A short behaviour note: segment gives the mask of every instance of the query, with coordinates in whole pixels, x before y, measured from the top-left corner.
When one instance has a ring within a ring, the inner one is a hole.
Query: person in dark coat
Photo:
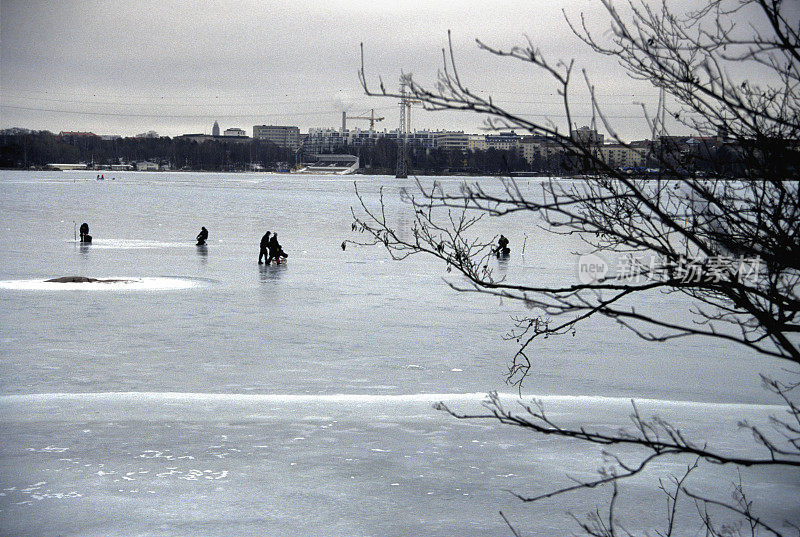
[[[92,243],[92,238],[89,234],[89,228],[88,224],[84,222],[79,228],[80,236],[80,243]]]
[[[198,246],[205,245],[207,239],[209,235],[208,231],[205,227],[201,227],[201,230],[197,237],[197,244]]]
[[[277,233],[275,233],[269,241],[269,252],[270,260],[275,259],[276,263],[280,263],[281,258],[286,258],[289,256],[283,250],[277,239]]]
[[[496,249],[496,253],[497,257],[506,257],[510,254],[510,250],[508,246],[509,240],[501,234],[498,240],[498,245]]]
[[[269,248],[271,231],[267,231],[262,237],[260,243],[260,251],[259,255],[258,264],[263,264],[262,258],[266,258],[266,263],[269,264],[271,260]]]

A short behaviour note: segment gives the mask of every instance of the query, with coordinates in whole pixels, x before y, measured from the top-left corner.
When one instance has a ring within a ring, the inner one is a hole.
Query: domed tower
[[[215,121],[212,130],[212,135],[216,137],[216,136],[220,136],[220,128],[217,121]]]

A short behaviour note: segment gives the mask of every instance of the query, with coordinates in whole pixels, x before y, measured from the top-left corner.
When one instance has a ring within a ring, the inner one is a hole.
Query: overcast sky
[[[646,83],[630,80],[612,58],[596,57],[569,32],[562,9],[575,18],[582,13],[598,28],[608,27],[598,0],[456,1],[425,1],[337,0],[293,2],[262,1],[126,0],[0,0],[0,87],[2,101],[0,128],[21,127],[34,129],[86,131],[127,136],[151,130],[167,136],[210,131],[216,119],[222,128],[239,127],[251,135],[253,124],[298,125],[303,133],[310,127],[340,127],[342,110],[360,116],[372,108],[386,119],[375,128],[397,129],[399,114],[396,100],[366,97],[358,82],[359,43],[364,43],[368,79],[377,86],[379,75],[394,90],[401,71],[410,72],[421,82],[435,83],[448,30],[452,31],[457,61],[469,88],[486,92],[515,111],[564,122],[554,85],[542,74],[517,61],[494,57],[477,49],[475,38],[502,48],[525,43],[526,35],[552,58],[576,58],[578,67],[587,69],[608,112],[627,139],[649,135],[639,102],[655,108],[658,92]],[[412,129],[454,129],[480,133],[484,120],[477,115],[413,110]],[[588,123],[588,107],[576,107],[578,124]],[[350,120],[348,126],[368,127],[367,121]]]

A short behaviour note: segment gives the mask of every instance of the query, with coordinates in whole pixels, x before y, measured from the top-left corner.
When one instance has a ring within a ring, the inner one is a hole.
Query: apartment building
[[[467,149],[471,151],[482,151],[487,149],[486,135],[478,134],[469,134],[467,144]]]
[[[259,125],[253,126],[253,138],[259,140],[265,140],[273,143],[280,147],[296,149],[300,146],[300,132],[299,127],[293,126]]]
[[[643,147],[633,147],[617,143],[603,145],[600,149],[601,158],[607,164],[613,167],[619,168],[630,167],[645,167],[647,159],[647,149]]]
[[[495,149],[503,151],[518,150],[519,148],[521,137],[513,131],[506,132],[502,132],[495,134],[487,134],[485,137],[486,149]]]
[[[555,155],[566,152],[564,147],[560,142],[545,136],[535,135],[521,137],[519,144],[521,155],[527,162],[532,164],[537,160],[542,161],[546,161]]]
[[[466,134],[462,131],[440,131],[436,133],[436,147],[443,150],[452,150],[467,151],[469,144],[469,139],[470,135]]]
[[[570,135],[571,139],[580,144],[586,146],[586,145],[595,146],[602,146],[604,143],[604,135],[593,129],[587,126],[584,126],[578,129],[571,130]]]

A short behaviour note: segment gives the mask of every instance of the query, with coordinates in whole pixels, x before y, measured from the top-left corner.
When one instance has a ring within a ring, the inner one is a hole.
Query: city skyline
[[[470,2],[455,7],[438,2],[422,7],[409,3],[388,5],[354,1],[310,4],[302,8],[274,2],[249,2],[208,7],[190,3],[81,3],[11,2],[2,3],[2,101],[0,128],[17,127],[50,131],[70,130],[131,136],[152,130],[166,136],[208,131],[215,120],[225,127],[249,128],[260,124],[297,125],[305,133],[311,128],[339,127],[342,110],[358,116],[371,109],[386,118],[375,130],[397,129],[398,109],[395,99],[367,97],[358,83],[359,43],[364,43],[367,78],[375,86],[381,78],[391,91],[402,71],[411,72],[422,82],[434,85],[448,31],[452,30],[456,57],[470,85],[524,115],[564,123],[563,129],[590,124],[588,96],[581,84],[575,86],[575,124],[566,126],[556,89],[520,63],[496,58],[477,49],[474,38],[505,48],[525,43],[526,35],[552,58],[576,58],[578,68],[587,66],[598,95],[623,137],[644,139],[649,134],[640,103],[654,111],[658,91],[644,83],[628,79],[612,59],[595,57],[571,34],[560,8],[571,18],[586,14],[590,21],[599,8],[586,1],[560,0],[544,11],[528,2],[493,4]],[[482,131],[482,118],[473,114],[415,111],[412,129]],[[351,127],[368,128],[368,122],[353,122]]]

